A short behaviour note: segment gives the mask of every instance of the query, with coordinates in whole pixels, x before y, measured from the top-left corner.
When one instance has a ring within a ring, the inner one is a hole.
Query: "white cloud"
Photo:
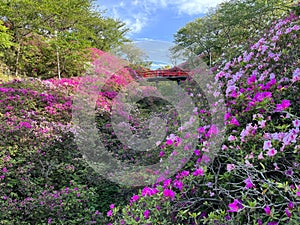
[[[175,14],[181,16],[185,14],[191,16],[196,15],[205,14],[210,7],[214,7],[218,4],[227,0],[124,0],[120,1],[116,0],[110,0],[107,4],[112,17],[119,19],[125,22],[130,29],[129,35],[141,32],[144,27],[151,23],[156,13],[160,13],[159,9],[169,10]]]
[[[174,0],[173,3],[176,7],[179,13],[182,14],[194,15],[206,13],[209,8],[214,7],[221,3],[222,2],[224,2],[224,0],[195,0],[191,1],[187,0]]]
[[[217,6],[220,3],[226,1],[224,0],[145,0],[141,1],[135,0],[135,5],[139,4],[144,6],[148,11],[152,10],[156,11],[160,8],[168,8],[168,7],[176,10],[178,14],[182,14],[193,15],[202,14],[206,13],[209,8]]]
[[[142,13],[140,13],[135,15],[134,15],[131,17],[124,20],[124,21],[127,25],[127,26],[130,30],[131,33],[138,33],[147,25],[148,21],[149,20],[147,15]]]

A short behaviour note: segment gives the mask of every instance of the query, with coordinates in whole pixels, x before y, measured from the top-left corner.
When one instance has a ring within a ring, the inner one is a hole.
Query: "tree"
[[[14,71],[16,75],[20,73],[32,76],[39,76],[45,78],[56,76],[77,76],[82,73],[85,63],[89,60],[87,56],[87,51],[92,47],[96,47],[102,50],[108,51],[126,40],[125,35],[128,30],[122,22],[101,16],[103,12],[97,11],[93,4],[94,0],[71,0],[67,1],[63,0],[25,0],[21,1],[17,0],[12,0],[0,5],[0,17],[12,33],[14,45],[11,49],[6,51],[4,59],[7,65]]]
[[[144,67],[149,68],[151,64],[151,63],[146,61],[148,58],[147,54],[142,50],[132,43],[126,43],[122,45],[121,45],[117,48],[113,50],[113,53],[122,58],[126,60],[130,63],[131,67]]]
[[[215,8],[210,10],[210,12],[205,16],[187,24],[174,35],[176,45],[173,49],[174,53],[179,49],[185,48],[197,55],[203,55],[206,62],[210,64],[217,63],[223,54],[227,60],[229,60],[239,55],[247,45],[247,40],[259,38],[259,36],[267,27],[270,23],[284,14],[288,13],[292,5],[292,1],[282,0],[246,0],[242,1],[236,0],[231,0],[220,4]]]

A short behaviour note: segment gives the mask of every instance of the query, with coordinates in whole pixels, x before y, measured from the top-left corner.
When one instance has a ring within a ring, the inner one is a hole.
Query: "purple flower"
[[[294,72],[293,73],[293,77],[292,81],[295,82],[300,80],[300,68],[296,68]]]
[[[292,176],[293,174],[293,170],[291,169],[287,170],[286,170],[285,174],[288,176]]]

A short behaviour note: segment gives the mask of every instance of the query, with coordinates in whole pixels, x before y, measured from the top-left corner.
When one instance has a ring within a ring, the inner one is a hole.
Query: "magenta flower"
[[[249,189],[255,187],[255,186],[252,182],[250,177],[248,177],[248,178],[244,180],[244,182],[246,185],[246,189]]]
[[[165,179],[163,187],[165,188],[169,186],[171,184],[172,180],[171,178],[166,180]]]
[[[247,84],[250,85],[254,83],[255,83],[256,79],[256,75],[253,75],[247,79]]]
[[[140,195],[134,195],[133,197],[132,195],[131,201],[134,202],[138,201],[140,197],[138,196]]]
[[[231,121],[230,119],[230,124],[237,126],[239,126],[240,125],[238,119],[237,121],[236,117],[232,117]]]
[[[234,199],[234,201],[227,206],[231,209],[229,210],[226,211],[228,212],[238,212],[240,208],[241,210],[242,208],[242,206],[240,201],[236,199]]]
[[[110,210],[107,212],[107,216],[110,217],[112,216],[112,210]]]
[[[161,151],[159,154],[159,157],[163,157],[165,153],[163,152],[165,151]]]
[[[293,209],[294,208],[294,204],[291,200],[288,205],[288,207],[289,209]]]
[[[276,105],[276,110],[274,111],[279,111],[279,112],[284,110],[290,106],[290,100],[282,100],[282,102],[281,103]]]
[[[142,190],[142,196],[151,196],[157,193],[158,193],[158,190],[156,188],[152,188],[146,187]]]
[[[271,210],[268,204],[264,209],[264,210],[267,215],[271,215]]]
[[[194,154],[197,156],[201,155],[200,154],[200,150],[196,149],[195,151],[194,149]]]
[[[204,176],[204,170],[201,168],[199,168],[195,170],[192,174],[194,176]]]
[[[163,194],[165,197],[169,197],[170,199],[174,199],[175,198],[175,194],[172,190],[168,189],[164,189]]]
[[[266,225],[278,225],[280,223],[278,222],[268,222],[268,224]]]
[[[109,209],[114,209],[115,205],[113,204],[112,203],[109,207],[111,208]]]
[[[285,211],[286,214],[290,219],[291,215],[291,211],[290,213],[289,208],[286,208]]]
[[[170,139],[169,138],[166,142],[167,145],[172,145],[173,143],[174,142]]]
[[[150,211],[149,210],[145,210],[144,213],[145,220],[146,219],[150,218],[149,217]]]
[[[219,131],[215,124],[212,124],[206,135],[207,137],[211,137],[213,135],[217,135]]]
[[[180,190],[182,190],[183,186],[183,183],[182,182],[178,180],[174,180],[173,185],[175,187],[179,189]]]

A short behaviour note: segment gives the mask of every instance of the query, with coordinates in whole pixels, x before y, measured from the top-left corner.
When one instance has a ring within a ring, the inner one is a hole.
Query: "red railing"
[[[149,70],[145,71],[142,71],[138,72],[141,76],[145,78],[162,77],[183,77],[181,76],[187,77],[188,75],[188,73],[183,71],[178,71],[160,70]]]

